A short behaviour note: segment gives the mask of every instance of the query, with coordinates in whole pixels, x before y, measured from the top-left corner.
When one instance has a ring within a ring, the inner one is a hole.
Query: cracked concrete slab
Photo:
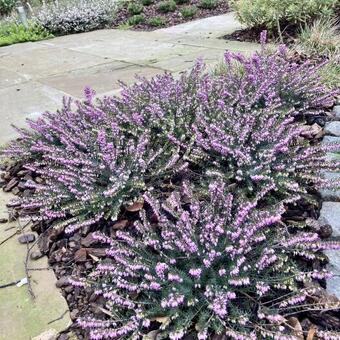
[[[69,315],[67,303],[55,286],[56,279],[52,269],[48,270],[47,269],[30,271],[30,280],[35,298],[33,299],[29,293],[27,285],[17,287],[16,285],[0,289],[0,328],[1,330],[0,339],[27,340],[37,336],[49,330],[57,333],[67,328],[71,323]],[[27,245],[19,244],[18,239],[19,234],[14,236],[7,241],[0,245],[0,266],[1,270],[0,281],[0,286],[26,277],[25,268],[24,264],[27,252]],[[17,231],[19,231],[17,222],[10,222],[6,224],[0,224],[0,242],[9,237]],[[28,268],[37,269],[48,268],[47,258],[45,257],[35,261],[28,260]],[[1,192],[0,193],[0,207],[2,216],[6,214],[5,209],[6,204],[13,195]]]
[[[219,37],[223,35],[229,34],[237,30],[242,28],[242,26],[237,20],[234,13],[231,12],[226,14],[197,20],[170,27],[157,30],[156,32],[160,32],[168,34],[185,35],[205,37]]]
[[[0,68],[0,89],[1,89],[16,85],[26,82],[30,80],[30,77],[26,77],[10,70]]]
[[[76,70],[50,77],[40,79],[40,82],[69,94],[80,99],[83,97],[84,86],[89,86],[96,90],[97,96],[120,88],[118,81],[123,79],[125,83],[130,84],[134,82],[136,75],[140,76],[151,77],[162,72],[162,70],[149,67],[142,67],[120,62],[114,62],[85,69]]]
[[[15,137],[16,133],[11,125],[13,124],[19,127],[26,127],[25,119],[30,118],[36,118],[43,112],[47,110],[53,110],[60,107],[62,99],[66,94],[54,88],[35,82],[30,81],[25,83],[19,84],[6,88],[0,89],[0,95],[1,101],[0,112],[1,122],[0,145],[6,143],[11,139]]]
[[[63,72],[67,72],[79,68],[89,67],[109,62],[104,57],[89,55],[66,49],[48,46],[41,46],[40,48],[31,50],[27,53],[23,53],[17,54],[13,57],[12,55],[3,56],[1,59],[1,67],[16,72],[21,75],[26,76],[30,76],[34,78],[56,74]]]

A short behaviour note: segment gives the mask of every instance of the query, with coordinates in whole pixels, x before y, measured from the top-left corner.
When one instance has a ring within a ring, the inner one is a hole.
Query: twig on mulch
[[[57,318],[53,320],[48,322],[47,324],[50,324],[60,320],[64,318],[63,317],[70,311],[68,310],[67,310],[63,312],[60,317]]]
[[[50,270],[53,268],[51,267],[46,267],[42,268],[27,268],[28,271],[39,271],[46,270]]]
[[[26,258],[24,263],[26,276],[27,278],[28,290],[32,298],[35,299],[35,295],[33,292],[33,291],[29,274],[28,263],[30,252],[34,245],[36,244],[37,240],[36,240],[30,248],[28,242],[26,242],[27,249]]]
[[[33,300],[34,298],[35,300],[35,295],[32,288],[29,272],[28,267],[28,262],[31,249],[32,249],[37,242],[39,238],[30,246],[29,247],[29,243],[26,239],[26,243],[27,251],[26,256],[24,264],[26,277],[27,279],[28,290]],[[19,219],[17,222],[21,230],[21,231],[30,224],[32,220],[31,219],[23,226],[21,226]]]

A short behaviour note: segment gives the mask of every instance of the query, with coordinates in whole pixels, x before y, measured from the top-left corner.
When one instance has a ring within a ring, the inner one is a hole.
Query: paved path
[[[216,64],[221,58],[225,49],[244,52],[254,51],[259,45],[239,42],[228,42],[218,38],[237,29],[241,26],[234,18],[232,12],[228,14],[204,19],[150,32],[144,32],[121,30],[103,30],[87,33],[60,37],[40,42],[20,44],[0,48],[0,117],[1,121],[0,134],[0,145],[6,142],[13,137],[14,133],[10,125],[14,123],[19,126],[24,126],[24,122],[27,117],[33,118],[39,115],[42,111],[55,109],[60,106],[62,97],[66,95],[81,98],[84,86],[88,85],[92,87],[101,95],[117,92],[119,88],[116,80],[121,80],[127,83],[132,83],[136,74],[150,77],[161,72],[168,71],[176,73],[190,67],[196,58],[203,57],[208,64]]]

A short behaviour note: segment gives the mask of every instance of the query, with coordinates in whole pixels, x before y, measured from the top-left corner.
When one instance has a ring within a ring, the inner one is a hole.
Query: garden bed
[[[122,4],[117,11],[113,23],[113,27],[128,27],[137,30],[154,30],[159,28],[172,26],[186,22],[216,15],[224,14],[230,11],[228,3],[226,0],[178,0],[175,2],[170,0],[162,1],[145,0],[140,3],[136,2],[133,6],[134,3],[128,2],[126,4]]]
[[[226,40],[230,40],[246,42],[254,42],[259,43],[260,37],[261,32],[267,28],[264,27],[259,27],[255,28],[248,28],[237,30],[230,34],[221,37]],[[297,27],[292,27],[284,31],[283,36],[283,41],[286,45],[290,45],[294,43],[294,39],[296,38],[298,31]],[[278,43],[279,40],[277,32],[273,32],[268,34],[268,41],[272,43]]]

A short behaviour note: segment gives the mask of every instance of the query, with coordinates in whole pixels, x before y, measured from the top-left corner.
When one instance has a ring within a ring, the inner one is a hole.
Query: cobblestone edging
[[[340,189],[335,191],[327,190],[321,190],[320,193],[324,201],[321,209],[319,221],[323,224],[329,224],[333,229],[332,237],[340,238]],[[329,269],[336,275],[327,281],[327,288],[328,292],[335,295],[340,299],[340,251],[335,252],[326,251],[325,253],[329,259]],[[333,108],[334,120],[325,125],[325,136],[322,143],[329,143],[340,142],[340,103]],[[340,179],[340,171],[335,173],[326,173],[325,176],[330,179]],[[335,154],[329,154],[330,159],[337,157]],[[340,155],[338,155],[339,159]]]

